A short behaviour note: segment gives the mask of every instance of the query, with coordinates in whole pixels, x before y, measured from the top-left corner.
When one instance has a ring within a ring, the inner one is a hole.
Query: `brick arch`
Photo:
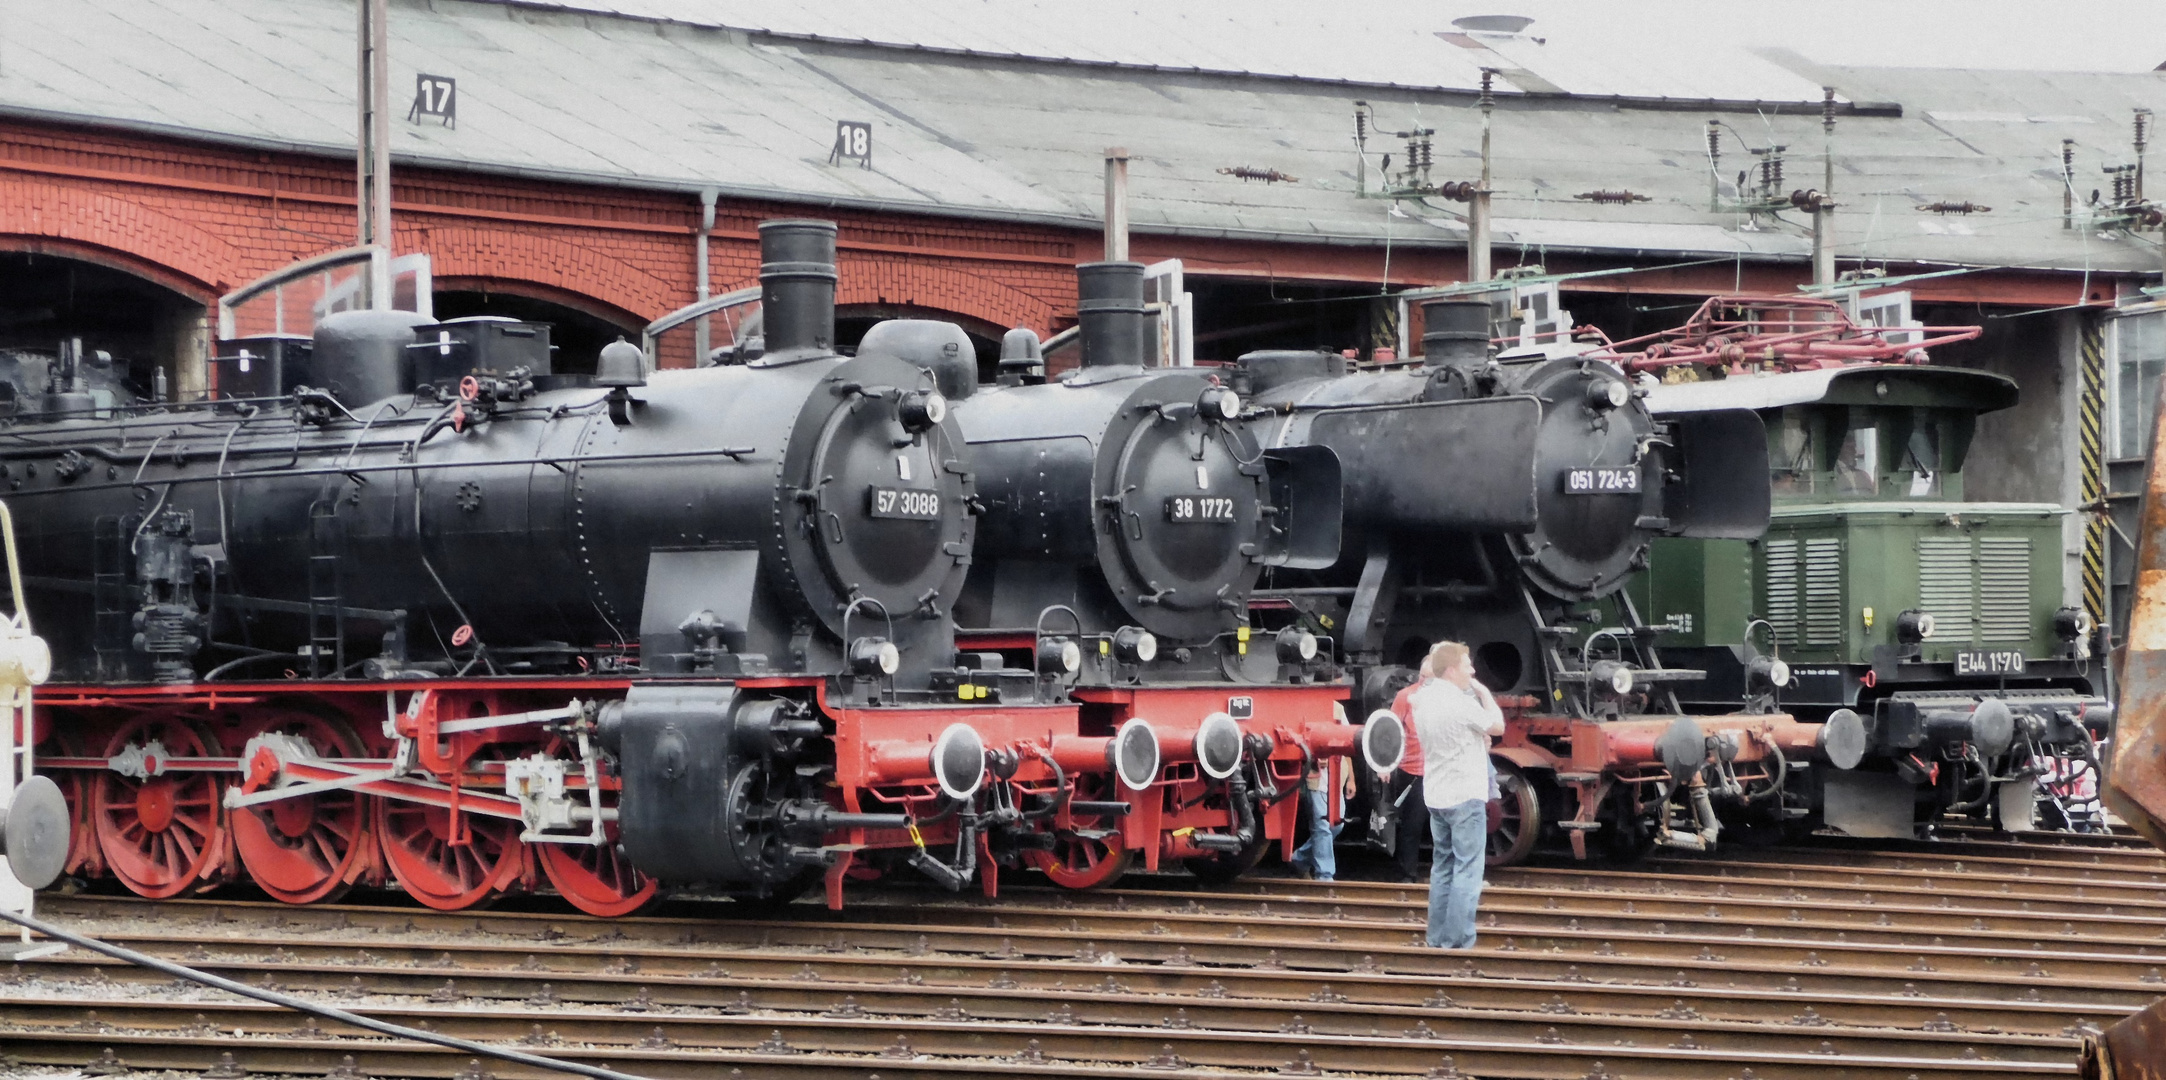
[[[464,227],[400,230],[400,249],[426,251],[431,255],[432,273],[437,279],[497,283],[507,291],[524,291],[533,296],[585,310],[611,321],[641,325],[690,301],[689,293],[611,255],[554,237],[530,233]]]
[[[0,180],[0,243],[11,249],[44,252],[100,263],[141,277],[205,304],[225,291],[252,278],[239,252],[224,239],[195,225],[142,204],[91,190],[22,180]]]
[[[856,257],[845,251],[839,262],[838,304],[888,304],[927,308],[964,315],[1004,329],[1025,325],[1046,333],[1062,307],[998,278],[947,266],[897,258]]]

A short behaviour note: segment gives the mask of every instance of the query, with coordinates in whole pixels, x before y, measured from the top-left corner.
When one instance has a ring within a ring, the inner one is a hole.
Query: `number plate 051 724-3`
[[[1235,520],[1236,504],[1234,498],[1214,496],[1183,496],[1166,496],[1165,503],[1165,518],[1170,523],[1230,523]]]
[[[1955,674],[1959,676],[1972,675],[2019,675],[2025,672],[2026,659],[2020,651],[1963,650],[1956,653],[1954,657]]]
[[[1628,494],[1641,492],[1641,478],[1638,466],[1606,467],[1574,468],[1564,470],[1562,481],[1562,492],[1569,494]]]
[[[938,491],[923,489],[902,489],[873,486],[868,489],[868,516],[875,518],[914,520],[939,520],[941,508],[941,497]]]

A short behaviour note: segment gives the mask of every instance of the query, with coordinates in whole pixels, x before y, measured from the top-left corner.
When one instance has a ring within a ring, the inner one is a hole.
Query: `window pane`
[[[2160,377],[2166,370],[2166,328],[2157,314],[2120,320],[2116,327],[2116,414],[2114,458],[2138,458],[2147,456],[2153,418],[2156,412]]]

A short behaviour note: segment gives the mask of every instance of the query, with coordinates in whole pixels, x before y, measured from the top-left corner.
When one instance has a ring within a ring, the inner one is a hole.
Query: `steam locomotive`
[[[1764,425],[1744,408],[1657,417],[1621,368],[1596,358],[1491,352],[1490,305],[1484,300],[1425,303],[1421,362],[1352,372],[1336,354],[1262,351],[1241,357],[1233,385],[1274,413],[1267,446],[1324,446],[1339,456],[1347,494],[1345,556],[1328,569],[1274,571],[1255,603],[1284,622],[1339,630],[1363,708],[1378,716],[1435,640],[1469,643],[1479,677],[1500,694],[1508,730],[1493,756],[1505,802],[1505,824],[1491,835],[1491,863],[1523,861],[1544,837],[1562,837],[1584,859],[1591,835],[1611,855],[1634,856],[1656,843],[1701,850],[1715,843],[1725,816],[1782,819],[1807,813],[1810,767],[1852,768],[1865,736],[1855,716],[1808,724],[1771,709],[1690,716],[1674,691],[1706,673],[1665,665],[1657,634],[1623,588],[1659,537],[1751,539],[1766,529],[1769,510]]]
[[[1325,454],[1266,454],[1237,396],[1205,377],[1139,365],[1140,277],[1132,263],[1082,267],[1086,372],[1057,386],[1026,375],[980,394],[945,323],[880,327],[847,359],[834,350],[834,225],[784,220],[761,225],[762,340],[733,363],[654,373],[639,346],[605,347],[593,375],[556,372],[546,325],[373,310],[325,315],[309,339],[266,337],[223,342],[217,395],[202,403],[92,401],[55,382],[19,393],[0,472],[19,514],[27,602],[56,659],[32,737],[69,803],[65,868],[154,897],[179,896],[241,878],[296,904],[390,881],[431,907],[458,909],[546,883],[585,912],[621,916],[679,884],[769,902],[822,884],[837,906],[846,880],[911,868],[951,888],[997,889],[997,865],[1034,863],[1074,886],[1109,880],[1136,853],[1237,866],[1270,841],[1292,844],[1290,794],[1306,769],[1358,751],[1386,765],[1400,754],[1396,724],[1334,722],[1341,687],[1298,634],[1266,656],[1252,650],[1247,593],[1263,565],[1325,562],[1336,554],[1336,476]]]

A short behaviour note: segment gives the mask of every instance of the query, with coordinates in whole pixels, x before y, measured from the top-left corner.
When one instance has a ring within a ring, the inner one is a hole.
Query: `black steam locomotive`
[[[1623,855],[1656,843],[1705,849],[1719,833],[1718,805],[1794,813],[1809,796],[1789,771],[1790,756],[1854,765],[1856,736],[1770,712],[1715,716],[1685,716],[1671,688],[1704,673],[1664,665],[1657,635],[1621,589],[1658,536],[1753,538],[1766,528],[1769,512],[1764,427],[1750,410],[1715,410],[1686,417],[1655,417],[1638,388],[1612,363],[1570,356],[1492,354],[1487,301],[1428,302],[1421,363],[1355,372],[1329,352],[1263,352],[1242,357],[1232,385],[1272,413],[1267,446],[1326,446],[1340,458],[1346,493],[1345,557],[1325,571],[1275,571],[1258,596],[1259,616],[1340,633],[1364,711],[1384,708],[1436,640],[1469,643],[1479,675],[1507,708],[1508,731],[1494,755],[1506,804],[1506,825],[1492,834],[1492,862],[1516,862],[1559,831],[1584,858],[1589,834]]]
[[[792,896],[822,880],[838,905],[843,881],[909,866],[951,887],[998,884],[992,864],[1035,862],[1074,886],[1111,880],[1134,854],[1213,860],[1292,840],[1284,798],[1310,764],[1354,751],[1357,729],[1332,722],[1336,687],[1309,643],[1285,663],[1251,663],[1246,595],[1261,565],[1328,562],[1335,553],[1335,479],[1322,454],[1265,455],[1231,393],[1193,375],[1145,372],[1135,360],[1141,282],[1131,263],[1085,268],[1084,339],[1096,362],[1072,385],[999,387],[958,417],[976,382],[944,324],[889,326],[847,359],[833,348],[834,226],[817,221],[762,225],[762,344],[739,363],[651,373],[639,347],[610,345],[591,376],[555,372],[545,325],[360,311],[325,316],[311,336],[225,342],[213,399],[189,404],[85,400],[48,387],[20,397],[0,466],[19,513],[32,614],[55,648],[57,682],[41,691],[40,764],[68,793],[72,873],[112,876],[146,897],[176,896],[242,877],[293,903],[391,881],[431,906],[457,909],[543,882],[595,915],[634,911],[664,883],[700,883],[748,899]],[[1361,728],[1376,762],[1398,756],[1394,725]],[[1219,485],[1190,520],[1167,484]],[[1023,453],[1001,432],[1072,433]],[[1057,526],[1060,546],[1035,547],[1028,518]],[[1087,498],[1066,485],[1103,474]]]

